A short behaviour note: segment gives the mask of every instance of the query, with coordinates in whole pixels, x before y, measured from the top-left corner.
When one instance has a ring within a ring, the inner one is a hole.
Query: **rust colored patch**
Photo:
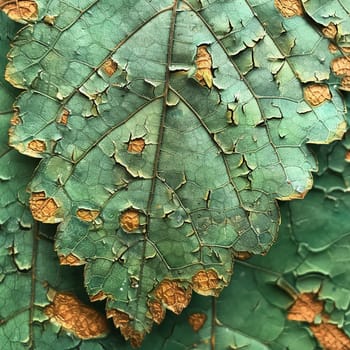
[[[98,210],[93,210],[80,208],[80,209],[77,210],[76,214],[79,219],[83,221],[89,222],[93,222],[98,216],[100,213],[100,211]]]
[[[84,265],[85,263],[86,262],[82,260],[73,254],[70,254],[66,256],[61,255],[59,256],[59,260],[61,265],[78,266]]]
[[[350,75],[350,61],[349,57],[339,57],[335,59],[334,59],[331,64],[333,72],[337,75],[343,76],[344,75]]]
[[[192,292],[191,288],[186,288],[188,289],[183,288],[179,282],[174,280],[163,280],[157,287],[155,291],[155,297],[159,300],[164,304],[166,308],[170,310],[176,314],[180,314],[183,309],[187,307],[191,299]]]
[[[58,123],[65,125],[67,125],[70,114],[70,113],[67,109],[63,109],[63,110],[58,119]]]
[[[205,323],[207,318],[206,314],[202,313],[193,313],[188,317],[188,321],[193,330],[193,331],[197,332],[198,331],[202,328]]]
[[[212,66],[212,60],[211,56],[207,50],[207,46],[206,45],[202,45],[197,48],[197,51],[196,58],[195,62],[197,69],[194,76],[197,81],[203,86],[207,86],[208,88],[212,88],[213,83]]]
[[[341,49],[342,52],[346,54],[349,54],[350,52],[350,47],[348,46],[342,46]]]
[[[329,43],[328,48],[329,51],[334,54],[335,53],[338,51],[338,47],[334,44],[333,43]]]
[[[326,101],[331,100],[331,94],[328,85],[322,84],[310,84],[304,88],[304,98],[307,102],[313,106],[317,106],[321,104]]]
[[[324,304],[322,301],[317,300],[317,295],[310,293],[304,293],[298,295],[298,297],[290,309],[289,309],[287,318],[290,320],[307,322],[311,323],[315,320],[316,316],[321,315],[323,310]]]
[[[10,121],[10,123],[12,126],[16,126],[21,124],[22,122],[22,121],[18,114],[18,111],[15,111]]]
[[[165,317],[166,311],[162,304],[158,301],[157,301],[153,300],[155,301],[150,301],[148,304],[148,308],[151,315],[152,320],[156,323],[159,324],[163,321]]]
[[[34,219],[45,223],[50,223],[55,222],[54,216],[58,208],[58,206],[53,198],[47,198],[44,192],[35,192],[30,195],[29,205]]]
[[[334,39],[336,37],[337,33],[337,28],[335,24],[331,22],[330,24],[322,29],[322,32],[325,37],[329,39]]]
[[[350,349],[350,338],[336,325],[329,323],[329,315],[324,312],[324,302],[317,300],[317,294],[311,293],[304,293],[299,295],[295,302],[290,309],[287,316],[289,320],[299,321],[308,323],[311,331],[324,350],[346,350]],[[321,322],[317,324],[314,323],[317,316],[320,318]]]
[[[133,209],[126,210],[128,211],[123,212],[120,218],[120,225],[123,230],[127,232],[132,232],[139,228],[140,222],[139,212]]]
[[[101,291],[96,294],[92,296],[90,296],[90,299],[92,302],[105,300],[108,296],[102,291]]]
[[[350,150],[348,150],[345,155],[345,160],[346,162],[350,162]]]
[[[106,60],[102,66],[102,70],[109,76],[112,76],[114,74],[118,67],[118,64],[114,61],[112,59],[108,59],[107,62]]]
[[[242,251],[238,252],[234,252],[234,255],[235,259],[241,260],[245,260],[249,259],[252,255],[251,253],[245,251]]]
[[[84,304],[74,295],[70,293],[56,292],[53,298],[52,303],[45,308],[45,313],[51,320],[59,325],[66,330],[73,333],[78,337],[82,339],[88,339],[97,338],[105,335],[108,331],[108,326],[106,318],[102,316],[99,312]]]
[[[217,296],[222,288],[219,285],[219,279],[217,274],[216,271],[212,270],[203,270],[198,272],[192,277],[193,286],[193,290],[197,292],[199,294],[207,296],[210,295]]]
[[[274,4],[275,6],[283,16],[287,18],[295,16],[299,16],[303,15],[303,8],[300,0],[274,0]]]
[[[45,151],[46,149],[46,145],[44,141],[40,140],[33,140],[28,143],[28,148],[33,151],[36,152],[40,153]]]
[[[341,89],[345,91],[350,91],[350,76],[346,76],[342,78],[341,83]]]
[[[113,309],[108,311],[107,316],[108,318],[112,318],[113,320],[113,322],[116,328],[124,327],[127,326],[130,320],[130,318],[128,314],[119,310],[118,310]]]
[[[145,334],[141,332],[136,331],[130,324],[130,318],[128,314],[119,310],[110,310],[107,312],[108,316],[113,318],[114,325],[118,328],[119,328],[121,333],[125,339],[125,340],[129,340],[132,346],[135,347],[140,347],[143,341]]]
[[[129,325],[126,326],[121,328],[120,327],[120,331],[123,336],[126,339],[124,340],[129,340],[132,347],[137,348],[141,347],[143,341],[145,336],[145,334],[134,329]]]
[[[36,2],[32,0],[0,0],[0,9],[9,16],[12,20],[20,22],[27,21],[31,21],[37,19],[38,13],[38,8]]]
[[[328,323],[322,323],[317,325],[310,325],[310,329],[324,350],[350,350],[350,340],[348,336],[340,329],[336,325]]]
[[[128,144],[128,152],[133,153],[142,153],[145,147],[145,143],[144,139],[140,138],[135,138],[137,139],[130,140]]]

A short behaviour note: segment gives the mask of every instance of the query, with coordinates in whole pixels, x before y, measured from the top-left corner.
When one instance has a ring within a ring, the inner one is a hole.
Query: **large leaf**
[[[328,49],[328,41],[301,16],[288,18],[282,1],[276,9],[271,1],[145,1],[86,0],[82,1],[28,1],[39,12],[24,19],[40,18],[37,22],[21,31],[10,53],[11,62],[6,71],[7,78],[13,85],[27,89],[17,100],[15,122],[11,132],[11,144],[25,154],[43,159],[30,186],[32,213],[37,220],[50,223],[61,221],[55,247],[63,264],[85,265],[85,283],[92,300],[108,299],[107,312],[126,337],[138,344],[154,322],[162,321],[166,307],[178,314],[188,304],[192,290],[205,295],[216,295],[229,280],[232,270],[232,253],[264,253],[276,239],[279,220],[276,199],[302,198],[311,185],[311,172],[317,168],[305,143],[323,143],[341,137],[345,127],[343,102],[333,85],[327,86],[332,56]]]

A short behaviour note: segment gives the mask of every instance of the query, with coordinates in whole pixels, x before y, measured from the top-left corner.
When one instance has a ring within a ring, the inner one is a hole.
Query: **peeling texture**
[[[303,8],[300,0],[274,0],[275,7],[279,10],[282,15],[283,16],[288,18],[290,17],[303,15]]]
[[[102,66],[102,70],[109,76],[112,76],[116,71],[118,67],[118,64],[114,61],[112,59],[108,59]]]
[[[59,260],[61,265],[78,266],[84,265],[86,262],[82,260],[73,254],[70,254],[66,256],[61,255],[59,256]]]
[[[331,100],[332,97],[330,91],[327,84],[312,84],[307,86],[304,89],[304,96],[305,100],[313,106],[317,106],[323,103],[323,102]]]
[[[298,297],[288,312],[288,319],[290,320],[306,322],[310,323],[314,322],[315,318],[321,315],[323,311],[324,303],[321,301],[317,300],[317,295],[310,293],[305,293],[303,294],[299,294]]]
[[[90,296],[90,299],[92,302],[105,300],[105,299],[109,297],[102,291],[101,291],[96,294],[92,296]]]
[[[180,282],[173,280],[174,281],[168,280],[163,280],[157,287],[155,291],[155,297],[163,303],[165,307],[176,314],[180,314],[184,308],[186,308],[190,302],[192,293],[191,288],[185,288],[181,286]]]
[[[128,211],[123,212],[120,218],[120,225],[123,230],[128,233],[131,233],[139,228],[140,222],[139,212],[133,209],[126,210]]]
[[[203,326],[205,323],[207,318],[206,314],[202,313],[194,313],[190,315],[189,314],[188,321],[194,332],[198,332]]]
[[[303,196],[311,187],[312,173],[318,166],[305,143],[325,143],[341,136],[340,126],[344,125],[345,108],[334,82],[329,87],[332,99],[315,108],[303,100],[302,84],[327,83],[332,56],[327,49],[329,41],[302,17],[287,19],[280,15],[272,2],[202,1],[147,0],[127,1],[104,0],[55,1],[40,7],[40,20],[22,30],[9,53],[8,80],[24,90],[15,104],[21,121],[12,127],[10,141],[18,151],[35,156],[26,146],[31,139],[44,140],[47,149],[28,188],[30,193],[44,193],[33,206],[53,209],[43,220],[60,221],[55,238],[57,255],[66,257],[70,253],[84,261],[84,284],[91,298],[106,298],[106,308],[124,311],[130,318],[122,332],[133,338],[151,331],[153,320],[163,317],[160,308],[152,317],[148,301],[156,298],[155,291],[160,282],[158,302],[164,310],[167,304],[178,313],[187,304],[191,286],[200,294],[217,296],[230,279],[233,269],[233,251],[246,251],[254,255],[265,253],[276,240],[280,219],[276,198],[286,200]]]
[[[28,148],[32,151],[39,153],[41,153],[45,151],[46,149],[46,145],[44,141],[40,140],[33,140],[28,143]]]
[[[145,143],[144,139],[140,138],[136,138],[129,141],[128,146],[128,152],[133,153],[142,153],[145,147]]]
[[[69,124],[68,123],[68,121],[70,114],[69,110],[65,109],[64,108],[58,119],[58,123],[65,125]]]
[[[100,213],[100,211],[99,210],[95,210],[87,209],[79,208],[81,209],[78,209],[76,214],[78,218],[82,220],[82,221],[91,222],[95,221],[98,216]]]
[[[18,22],[22,22],[33,21],[37,18],[38,12],[38,8],[36,2],[32,0],[0,0],[0,9],[6,13],[11,19]]]
[[[331,22],[330,24],[322,29],[322,32],[325,37],[330,39],[334,39],[336,37],[337,33],[337,28],[335,24]]]
[[[155,323],[159,324],[163,321],[165,317],[166,311],[162,304],[158,301],[154,300],[148,303],[148,308],[152,319]]]
[[[337,327],[337,325],[326,323],[316,324],[310,325],[310,328],[315,337],[324,350],[350,350],[350,339],[346,336],[342,330]]]
[[[132,326],[130,324],[130,319],[129,315],[121,311],[117,310],[109,310],[108,313],[108,317],[112,317],[115,327],[120,329],[120,331],[123,336],[126,340],[129,340],[131,345],[136,348],[140,347],[143,341],[145,334],[141,332],[134,330]]]
[[[55,222],[55,215],[58,208],[57,204],[53,198],[47,198],[44,192],[35,192],[32,193],[29,201],[29,205],[34,219],[46,223],[50,223]]]
[[[306,293],[302,294],[299,294],[295,302],[289,310],[287,318],[291,320],[309,323],[310,329],[321,346],[326,350],[346,350],[350,349],[350,339],[337,325],[329,323],[330,319],[328,315],[324,310],[324,302],[317,299],[317,294],[311,293]]]
[[[212,59],[207,49],[207,46],[203,45],[202,45],[197,48],[197,51],[195,63],[197,69],[194,76],[197,81],[203,86],[207,86],[208,88],[212,88],[213,84],[212,65]]]
[[[332,69],[335,74],[338,75],[342,76],[345,75],[349,76],[350,74],[350,58],[348,57],[338,57],[332,61]]]
[[[222,288],[219,283],[219,279],[217,274],[216,271],[212,270],[209,270],[205,271],[200,271],[193,276],[192,278],[193,286],[193,290],[199,294],[208,296],[211,295],[215,296],[219,294],[219,293]]]
[[[45,308],[45,312],[52,322],[59,324],[66,331],[74,333],[78,337],[82,339],[90,339],[105,336],[109,331],[107,322],[105,317],[90,307],[84,304],[75,296],[73,294],[61,292],[55,292],[52,303]]]

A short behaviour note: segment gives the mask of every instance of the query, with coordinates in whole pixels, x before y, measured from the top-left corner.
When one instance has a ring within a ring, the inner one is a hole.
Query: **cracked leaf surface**
[[[329,84],[330,95],[319,105],[308,104],[304,99],[303,88],[306,82],[327,84],[332,56],[328,51],[328,41],[301,16],[283,17],[272,2],[256,1],[199,2],[195,1],[137,1],[87,0],[78,3],[71,1],[38,2],[39,21],[21,31],[9,55],[11,62],[6,71],[7,78],[16,86],[27,89],[16,102],[19,122],[11,128],[11,144],[25,154],[43,158],[30,187],[32,194],[41,194],[38,219],[48,222],[64,221],[59,227],[56,248],[61,257],[73,256],[86,263],[85,283],[90,296],[107,295],[107,310],[118,310],[130,316],[130,328],[124,330],[136,337],[149,331],[152,323],[147,305],[156,297],[157,286],[164,280],[172,282],[180,280],[185,291],[189,283],[200,294],[215,295],[227,284],[232,272],[232,252],[264,253],[275,240],[280,219],[275,199],[302,198],[311,186],[311,172],[317,168],[306,143],[324,143],[340,137],[344,130],[344,107],[338,92]],[[214,278],[196,279],[204,271],[212,271]]]

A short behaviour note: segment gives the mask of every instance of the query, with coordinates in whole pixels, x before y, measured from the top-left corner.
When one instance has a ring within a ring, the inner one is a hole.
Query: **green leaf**
[[[113,334],[102,340],[91,340],[87,342],[80,339],[72,334],[72,329],[68,334],[50,321],[45,309],[50,303],[48,296],[49,291],[68,292],[73,293],[86,302],[86,297],[83,288],[82,271],[60,266],[56,255],[53,249],[53,235],[55,231],[55,226],[44,226],[34,222],[28,207],[28,201],[29,195],[26,191],[26,187],[31,177],[37,162],[20,154],[15,150],[8,147],[8,128],[13,114],[12,105],[18,90],[13,89],[3,78],[6,54],[9,49],[9,42],[14,36],[19,27],[16,23],[9,21],[4,14],[0,12],[0,25],[1,29],[0,40],[0,177],[0,331],[0,340],[1,348],[11,350],[38,349],[42,350],[57,349],[77,349],[81,350],[96,349],[101,350],[107,347],[111,349],[120,349],[123,343]],[[83,315],[78,315],[81,321]]]
[[[37,220],[50,223],[63,222],[59,225],[56,247],[62,263],[85,264],[85,284],[92,301],[107,298],[107,313],[136,346],[155,321],[160,323],[166,308],[178,314],[188,304],[192,290],[205,295],[216,295],[228,283],[232,270],[232,254],[237,252],[264,253],[275,242],[279,221],[276,199],[302,198],[311,186],[311,171],[316,170],[316,164],[305,143],[325,143],[341,137],[345,129],[343,101],[332,85],[327,85],[332,57],[328,50],[328,42],[303,16],[283,17],[270,1],[145,1],[86,0],[37,2],[39,20],[20,32],[9,55],[11,62],[6,71],[7,78],[13,85],[27,90],[17,99],[18,124],[11,129],[11,144],[21,152],[34,157],[43,158],[30,185],[32,213]],[[321,99],[311,100],[305,91],[313,92],[315,86],[326,91]]]
[[[350,6],[347,1],[337,0],[332,0],[325,2],[318,0],[309,1],[307,0],[303,0],[304,7],[308,15],[315,21],[323,26],[324,26],[324,33],[329,37],[336,40],[341,47],[348,47],[350,43],[350,20],[349,22]]]

